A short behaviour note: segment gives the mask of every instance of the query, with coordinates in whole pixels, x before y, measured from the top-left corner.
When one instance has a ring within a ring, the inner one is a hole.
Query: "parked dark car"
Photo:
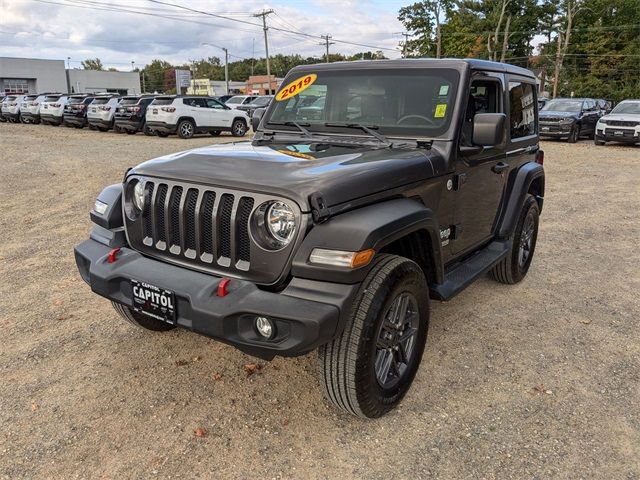
[[[243,105],[236,107],[239,111],[240,110],[247,112],[250,118],[252,117],[254,111],[259,108],[266,108],[270,104],[274,97],[273,95],[265,95],[254,98],[249,104]]]
[[[573,143],[577,142],[579,138],[584,137],[593,138],[598,120],[604,113],[594,99],[584,98],[557,98],[547,102],[539,113],[540,137],[547,138],[566,139],[569,143]]]
[[[395,407],[409,390],[422,359],[429,325],[430,299],[449,300],[487,272],[499,283],[514,284],[524,280],[532,262],[545,189],[543,158],[537,131],[536,77],[528,70],[511,65],[478,60],[405,59],[361,62],[344,62],[299,66],[289,72],[270,107],[253,112],[253,141],[210,146],[147,161],[127,171],[122,182],[105,188],[98,196],[90,216],[95,225],[88,239],[74,248],[80,275],[95,293],[111,300],[118,315],[131,324],[157,332],[181,327],[228,343],[251,355],[271,360],[274,356],[299,356],[318,348],[319,377],[327,399],[342,410],[363,417],[380,417]],[[310,97],[326,96],[325,111],[315,120],[304,120],[297,107]],[[499,288],[494,295],[518,295],[517,291]]]
[[[75,95],[71,95],[68,99],[68,101],[64,107],[63,114],[63,124],[67,126],[72,126],[81,129],[88,125],[87,116],[87,111],[88,105],[92,102],[95,97],[94,95],[84,94],[79,94]]]
[[[155,96],[151,95],[144,95],[140,96],[126,96],[122,98],[116,110],[114,118],[114,130],[118,131],[123,131],[129,134],[134,134],[140,131],[149,136],[154,134],[152,130],[146,125],[146,111],[150,103],[154,100]]]

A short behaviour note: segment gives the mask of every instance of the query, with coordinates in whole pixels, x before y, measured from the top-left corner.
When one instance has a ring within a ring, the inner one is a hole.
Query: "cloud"
[[[9,2],[0,0],[0,43],[3,54],[10,56],[65,59],[71,56],[72,66],[79,66],[80,61],[90,57],[100,57],[106,66],[128,69],[133,59],[138,67],[158,57],[175,64],[183,64],[195,59],[223,55],[221,50],[201,43],[228,47],[232,60],[250,57],[255,49],[255,57],[264,56],[264,44],[262,28],[258,25],[252,25],[215,18],[141,0],[124,1],[92,0],[13,0]],[[402,30],[394,11],[386,10],[371,0],[314,0],[290,4],[284,1],[267,4],[258,0],[239,2],[194,1],[166,0],[196,9],[229,16],[244,22],[260,24],[261,20],[250,15],[265,8],[273,8],[276,13],[268,17],[270,54],[300,54],[306,56],[321,56],[324,52],[319,36],[329,32],[337,42],[330,51],[350,54],[375,48],[339,43],[343,41],[385,48],[384,53],[391,58],[399,57],[397,46],[399,38],[393,33]],[[310,38],[277,29],[292,30],[316,36]],[[144,14],[110,10],[114,8],[136,10]],[[158,16],[170,15],[175,18],[162,18]]]

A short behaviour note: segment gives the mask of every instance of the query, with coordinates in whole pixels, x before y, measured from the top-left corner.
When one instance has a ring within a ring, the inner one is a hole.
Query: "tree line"
[[[547,90],[551,96],[579,96],[607,98],[617,101],[627,98],[640,98],[640,0],[424,0],[401,8],[398,17],[407,31],[406,41],[402,43],[403,55],[407,57],[471,57],[511,63],[535,70],[548,86]]]

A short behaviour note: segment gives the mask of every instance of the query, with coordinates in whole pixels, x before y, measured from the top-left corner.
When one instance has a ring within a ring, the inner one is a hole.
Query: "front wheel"
[[[126,321],[131,324],[144,329],[154,331],[168,331],[176,328],[175,325],[172,325],[136,312],[129,307],[112,301],[112,306],[121,317]]]
[[[188,139],[192,138],[195,133],[195,126],[193,122],[189,120],[183,120],[178,124],[177,131],[179,137],[184,139]]]
[[[427,281],[420,267],[412,261],[395,255],[380,255],[376,259],[358,293],[342,333],[329,343],[320,347],[318,355],[320,374],[326,398],[340,409],[357,416],[369,418],[380,417],[395,407],[409,390],[420,363],[426,341],[429,317],[429,302]]]
[[[521,213],[512,238],[509,252],[490,272],[490,276],[495,280],[501,283],[510,284],[514,284],[519,282],[526,276],[534,254],[537,238],[539,219],[539,207],[537,202],[533,195],[528,195],[525,200]]]
[[[580,137],[580,129],[581,129],[580,125],[574,125],[571,130],[568,139],[568,143],[577,143]]]
[[[247,130],[247,124],[242,120],[238,119],[233,122],[231,129],[232,135],[236,137],[242,137],[246,134]]]

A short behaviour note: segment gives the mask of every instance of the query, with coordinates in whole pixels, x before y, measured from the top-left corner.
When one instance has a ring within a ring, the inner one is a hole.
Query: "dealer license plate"
[[[158,110],[156,109],[152,109],[152,113],[155,115],[156,114],[158,114]]]
[[[173,291],[168,290],[143,282],[132,279],[131,282],[132,290],[133,308],[135,311],[171,324],[176,324],[175,295]]]
[[[544,131],[549,131],[550,128],[548,127],[541,127],[541,130]]]

